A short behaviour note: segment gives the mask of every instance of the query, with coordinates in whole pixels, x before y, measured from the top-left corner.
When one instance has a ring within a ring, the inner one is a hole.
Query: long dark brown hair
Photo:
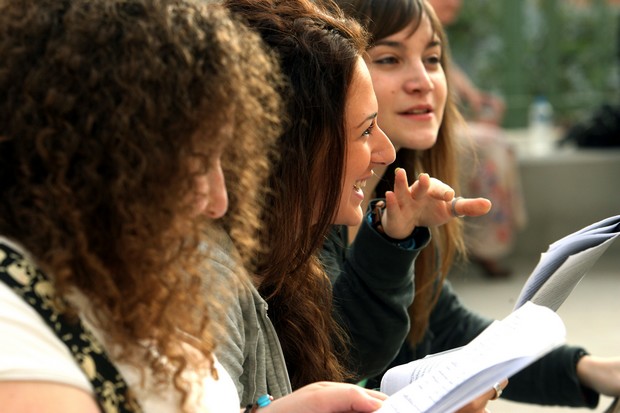
[[[194,202],[196,177],[210,170],[215,154],[233,143],[256,140],[267,148],[277,138],[280,97],[272,81],[278,65],[263,51],[261,38],[231,18],[225,9],[188,0],[13,0],[0,2],[0,233],[24,246],[53,281],[58,298],[77,290],[91,302],[94,315],[116,358],[153,373],[158,382],[173,385],[186,400],[190,386],[181,373],[194,367],[179,350],[180,343],[189,341],[212,364],[214,341],[209,318],[209,296],[205,295],[209,239],[205,234],[210,224],[205,216],[197,216]],[[256,162],[266,164],[266,150],[248,150],[249,156],[239,171]],[[68,308],[67,315],[74,316],[78,310]],[[144,351],[146,341],[152,351]]]
[[[465,255],[461,220],[451,220],[450,222],[437,228],[432,228],[433,242],[422,251],[415,264],[415,300],[409,311],[411,319],[411,327],[408,338],[412,344],[418,343],[423,337],[428,327],[429,317],[438,297],[443,281],[458,254]],[[402,148],[397,153],[395,162],[389,165],[376,189],[377,196],[384,196],[386,190],[393,190],[395,168],[404,168],[409,176],[416,176],[420,173],[426,172],[448,184],[459,194],[457,143],[454,127],[463,121],[448,83],[449,91],[442,123],[439,130],[436,144],[428,150],[420,151]],[[434,31],[439,38],[442,45],[441,63],[448,79],[450,60],[447,39],[443,29],[432,8],[423,0],[336,0],[346,13],[361,22],[368,30],[371,36],[370,47],[375,42],[398,32],[412,25],[416,30],[424,15],[428,17]]]
[[[335,218],[342,189],[346,149],[345,104],[356,66],[366,47],[365,33],[356,21],[345,18],[334,5],[321,7],[309,0],[226,0],[227,7],[247,21],[277,53],[282,71],[288,82],[288,88],[282,91],[288,103],[288,119],[285,131],[279,140],[280,158],[276,162],[270,182],[269,208],[264,213],[265,229],[260,241],[269,247],[257,260],[257,286],[269,304],[269,314],[277,331],[284,353],[293,388],[319,380],[344,380],[347,374],[335,349],[343,347],[344,336],[332,316],[332,296],[330,283],[317,257],[318,251]]]

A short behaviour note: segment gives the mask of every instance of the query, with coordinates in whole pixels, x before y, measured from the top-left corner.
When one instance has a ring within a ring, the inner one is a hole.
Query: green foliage
[[[476,84],[483,89],[501,94],[506,99],[508,106],[507,122],[512,126],[525,126],[527,107],[535,95],[544,94],[553,102],[557,121],[563,124],[569,124],[579,120],[591,113],[603,102],[617,102],[620,89],[618,9],[610,6],[603,0],[593,0],[589,7],[576,6],[567,0],[463,0],[463,7],[458,21],[447,29],[454,59],[471,77]]]

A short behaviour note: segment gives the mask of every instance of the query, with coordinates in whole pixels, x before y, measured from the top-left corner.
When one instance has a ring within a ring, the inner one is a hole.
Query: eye
[[[383,57],[373,60],[373,63],[381,65],[387,65],[394,64],[398,63],[398,59],[394,56],[385,56],[387,57]]]
[[[426,66],[433,67],[437,67],[441,66],[441,55],[437,54],[433,55],[431,55],[424,58],[424,63]]]
[[[362,134],[363,137],[367,137],[371,135],[372,135],[372,131],[373,131],[376,125],[376,119],[373,119],[370,125]]]

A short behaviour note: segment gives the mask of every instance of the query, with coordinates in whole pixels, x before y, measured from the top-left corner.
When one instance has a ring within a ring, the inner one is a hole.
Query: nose
[[[391,141],[379,126],[377,123],[376,128],[375,139],[373,139],[374,146],[372,149],[371,158],[371,162],[374,164],[388,165],[394,162],[396,156],[396,152],[394,147]]]
[[[426,93],[433,90],[434,86],[430,77],[423,63],[422,62],[418,62],[410,68],[409,73],[403,85],[404,90],[408,93]]]
[[[217,219],[224,216],[228,208],[228,199],[224,176],[219,159],[212,167],[208,174],[209,185],[208,196],[208,202],[206,210],[206,215],[213,219]]]

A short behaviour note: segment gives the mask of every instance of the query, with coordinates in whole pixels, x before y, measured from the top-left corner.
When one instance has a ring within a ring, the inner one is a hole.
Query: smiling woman
[[[346,124],[347,146],[344,181],[341,197],[333,224],[342,225],[357,225],[361,222],[363,214],[361,205],[364,200],[364,194],[361,188],[365,186],[367,180],[371,178],[373,168],[384,166],[394,161],[395,157],[394,148],[385,134],[377,124],[377,113],[378,107],[368,69],[364,61],[359,56],[354,73],[351,87],[348,94],[345,114]]]
[[[357,223],[361,218],[362,192],[358,189],[370,175],[374,166],[391,162],[394,156],[393,148],[385,135],[376,125],[377,105],[367,68],[361,57],[367,44],[364,33],[355,21],[343,17],[338,11],[321,8],[311,0],[276,1],[226,0],[223,4],[257,31],[278,57],[288,87],[283,92],[287,105],[286,127],[279,141],[278,155],[269,182],[268,209],[263,213],[264,230],[259,238],[263,248],[254,263],[254,282],[241,292],[230,313],[229,329],[218,355],[237,383],[242,402],[249,403],[268,390],[277,397],[315,380],[340,380],[347,377],[347,372],[338,355],[344,348],[342,331],[333,318],[330,284],[317,260],[318,250],[330,225],[337,220],[346,223]],[[235,278],[233,273],[222,278]],[[269,319],[264,309],[269,307]]]

